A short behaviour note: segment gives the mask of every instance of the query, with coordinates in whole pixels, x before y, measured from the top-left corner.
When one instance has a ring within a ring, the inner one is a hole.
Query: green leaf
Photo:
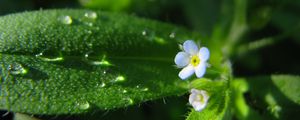
[[[108,13],[99,11],[79,10],[47,10],[43,11],[27,12],[0,17],[0,71],[1,75],[0,80],[1,84],[0,103],[0,108],[18,112],[36,114],[72,114],[85,112],[95,109],[110,109],[123,107],[141,102],[173,95],[181,95],[187,91],[187,83],[178,78],[178,71],[173,65],[173,61],[174,57],[179,50],[177,45],[188,39],[197,39],[199,36],[182,28],[176,27],[171,25],[115,13]]]
[[[232,94],[232,104],[233,112],[236,118],[240,120],[261,120],[266,119],[268,118],[263,118],[260,116],[259,115],[257,111],[256,111],[247,104],[247,100],[244,96],[249,90],[249,86],[245,79],[242,79],[238,78],[240,79],[235,79],[231,82]]]
[[[274,120],[275,119],[288,119],[297,118],[300,109],[300,95],[299,90],[300,82],[300,78],[299,76],[287,75],[272,75],[270,76],[265,76],[250,78],[247,81],[249,85],[249,87],[250,95],[247,96],[251,99],[249,99],[249,103],[251,104],[253,108],[262,112],[262,116],[272,116]]]
[[[295,103],[300,104],[300,92],[299,94],[300,88],[300,78],[299,76],[285,75],[272,75],[271,77],[272,81],[277,88],[289,99],[293,101]]]
[[[204,90],[207,91],[210,96],[207,106],[201,111],[199,112],[195,111],[192,107],[192,109],[187,118],[187,120],[214,120],[229,119],[229,110],[230,94],[230,90],[227,81],[223,80],[209,81],[211,80],[203,79],[200,79],[196,80],[191,83],[192,87],[200,90]]]

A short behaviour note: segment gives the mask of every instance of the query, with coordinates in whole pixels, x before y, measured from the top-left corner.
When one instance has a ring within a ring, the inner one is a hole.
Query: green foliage
[[[207,119],[214,119],[263,120],[268,119],[298,119],[300,111],[300,77],[292,74],[299,74],[299,56],[296,55],[300,45],[298,32],[300,28],[299,18],[300,2],[296,0],[287,0],[283,1],[273,0],[260,1],[256,0],[213,0],[209,1],[201,0],[78,0],[60,0],[48,1],[26,0],[17,1],[2,0],[0,4],[0,14],[10,14],[6,16],[0,17],[0,103],[0,119],[7,115],[5,110],[14,112],[15,119],[31,119],[31,116],[26,114],[42,115],[42,119],[51,119],[55,116],[59,119],[81,119],[183,119],[185,113],[188,120]],[[186,81],[180,80],[178,76],[179,69],[174,66],[174,57],[180,50],[178,45],[189,39],[194,40],[202,46],[209,48],[210,53],[209,64],[204,78],[198,79],[191,78]],[[194,88],[207,91],[210,96],[206,108],[198,112],[188,105],[188,97],[185,93]],[[196,33],[168,24],[126,15],[124,13],[180,25],[198,31]],[[94,11],[84,9],[72,10],[43,10],[41,9],[62,8],[86,8],[96,10]],[[40,11],[11,14],[12,12],[35,10]],[[287,75],[271,75],[275,73],[279,73]],[[103,12],[97,10],[104,10],[112,12]]]
[[[235,92],[234,96],[234,100],[235,109],[239,119],[245,119],[249,120],[254,119],[291,119],[300,116],[296,113],[299,113],[299,107],[300,109],[299,100],[300,100],[299,89],[300,81],[299,83],[300,78],[299,76],[285,75],[273,75],[269,76],[254,77],[247,79],[241,79],[233,81],[233,87]],[[245,96],[248,99],[244,99],[244,94]]]
[[[173,65],[173,60],[174,56],[178,50],[178,42],[187,39],[196,39],[196,35],[183,29],[166,24],[124,15],[108,13],[99,11],[95,12],[86,10],[48,10],[44,11],[28,12],[1,17],[0,22],[0,26],[1,35],[0,39],[1,91],[1,108],[10,110],[16,112],[21,112],[39,114],[52,114],[75,113],[86,112],[93,109],[110,109],[122,107],[154,99],[171,95],[181,95],[187,91],[187,84],[177,77],[178,72]],[[173,32],[176,36],[170,37]]]
[[[279,91],[283,93],[287,98],[295,103],[300,104],[300,92],[299,94],[300,89],[299,84],[300,86],[300,78],[299,76],[285,75],[272,75],[270,79],[271,79],[273,83],[279,90]]]

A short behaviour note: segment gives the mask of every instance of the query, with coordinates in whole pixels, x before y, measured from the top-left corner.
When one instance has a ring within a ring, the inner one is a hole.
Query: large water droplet
[[[174,32],[173,32],[168,36],[173,39],[174,38],[175,38],[176,33]]]
[[[143,88],[140,90],[144,92],[149,91],[149,88],[145,87],[147,88]]]
[[[12,63],[14,64],[10,64],[8,68],[9,72],[14,75],[23,75],[27,73],[28,72],[21,64],[17,63]]]
[[[141,85],[137,85],[136,88],[144,92],[148,91],[149,89],[150,88],[144,87],[139,86]]]
[[[130,105],[134,104],[134,100],[130,98],[125,98],[125,99],[128,103]]]
[[[65,59],[62,57],[54,57],[52,58],[44,56],[42,52],[41,53],[34,55],[44,61],[51,62],[59,61],[63,61]]]
[[[125,88],[122,92],[123,93],[127,93],[128,92]]]
[[[87,53],[83,56],[86,58],[90,57],[89,56],[89,54]]]
[[[89,102],[86,101],[86,102],[77,103],[77,105],[78,105],[80,109],[85,110],[89,108],[90,108],[90,106]]]
[[[96,58],[90,57],[90,51],[88,54],[87,52],[84,56],[87,62],[92,65],[108,66],[112,66],[112,64],[107,60],[106,59],[106,55],[103,55],[102,59],[100,61],[95,59]]]
[[[92,11],[89,11],[85,13],[84,16],[90,19],[96,19],[97,17],[97,13]]]
[[[62,16],[57,19],[61,22],[61,23],[69,25],[72,24],[73,21],[71,17],[69,16]]]
[[[106,86],[106,84],[104,82],[100,84],[100,88],[101,86],[102,88]]]
[[[145,30],[143,30],[142,33],[143,36],[146,36],[147,35],[147,31]]]
[[[93,65],[97,65],[105,66],[109,66],[113,65],[109,62],[105,60],[100,60],[102,61],[93,61],[89,62]]]
[[[154,41],[157,43],[162,44],[166,44],[166,40],[160,37],[156,37],[158,36],[154,37]]]
[[[127,79],[123,76],[121,75],[118,75],[113,82],[123,82]]]

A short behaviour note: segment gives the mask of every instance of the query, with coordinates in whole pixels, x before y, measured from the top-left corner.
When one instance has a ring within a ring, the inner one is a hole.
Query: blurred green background
[[[246,5],[241,7],[246,7],[246,18],[247,30],[236,44],[233,45],[232,51],[229,55],[233,69],[233,75],[236,77],[249,77],[262,75],[279,74],[286,74],[299,75],[300,71],[300,56],[298,52],[300,52],[300,0],[249,0]],[[0,15],[2,16],[13,13],[37,10],[64,8],[84,8],[94,10],[101,10],[114,12],[118,12],[169,23],[185,27],[198,33],[208,40],[215,37],[215,32],[219,27],[225,33],[229,33],[230,26],[234,20],[233,13],[237,12],[236,6],[234,0],[76,0],[0,0]],[[94,113],[75,116],[68,115],[60,116],[52,116],[34,115],[38,118],[47,119],[87,119],[91,118],[112,119],[144,119],[148,120],[159,119],[167,119],[178,120],[185,119],[190,108],[187,103],[188,95],[180,97],[169,97],[154,101],[144,103],[139,105],[121,109],[106,111],[95,111]],[[247,100],[249,106],[258,111],[259,114],[269,114],[266,109],[251,101],[255,101],[249,92],[243,95]],[[12,119],[13,113],[8,113],[5,111],[1,111],[1,119]],[[299,104],[294,108],[299,110]],[[237,119],[233,113],[233,119]],[[221,37],[219,41],[223,41]]]

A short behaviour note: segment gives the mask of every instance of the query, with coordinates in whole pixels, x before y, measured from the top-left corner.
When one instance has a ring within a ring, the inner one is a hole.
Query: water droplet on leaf
[[[145,92],[149,90],[149,88],[142,88],[141,91]]]
[[[122,93],[127,93],[128,91],[127,90],[123,90]]]
[[[85,110],[89,108],[90,108],[90,106],[89,102],[85,101],[87,102],[78,103],[77,105],[78,105],[80,109]]]
[[[175,38],[176,33],[174,32],[173,32],[168,36],[173,39],[174,38]]]
[[[124,82],[126,79],[124,76],[120,75],[115,78],[114,82]]]
[[[93,23],[89,22],[85,23],[85,24],[91,27],[93,26]]]
[[[93,65],[97,65],[106,66],[111,66],[111,65],[108,61],[104,60],[100,60],[102,61],[93,61],[89,62]]]
[[[130,98],[125,98],[125,99],[128,103],[130,105],[134,104],[134,100]]]
[[[107,59],[106,61],[106,56],[104,55],[101,60],[102,61],[99,61],[95,60],[97,61],[93,60],[89,60],[89,63],[93,65],[107,66],[112,66],[112,65]]]
[[[42,52],[37,54],[34,56],[39,57],[43,55],[43,53]]]
[[[97,13],[92,11],[89,11],[85,13],[84,16],[90,19],[96,19],[97,17]]]
[[[91,34],[92,34],[92,31],[88,30],[87,29],[86,33]]]
[[[142,33],[143,36],[146,36],[147,35],[147,31],[145,30],[143,30]]]
[[[44,61],[51,62],[59,61],[63,61],[65,59],[62,57],[55,57],[51,58],[53,57],[48,57],[44,56],[44,55],[42,52],[35,55],[35,56],[39,58]]]
[[[154,41],[160,44],[166,44],[166,43],[165,39],[164,39],[160,37],[154,37]]]
[[[58,18],[61,23],[69,25],[72,24],[73,21],[71,17],[69,16],[62,16]]]
[[[28,72],[21,64],[17,63],[12,63],[14,64],[10,64],[8,68],[9,72],[14,75],[23,75],[27,73]]]
[[[83,56],[86,58],[90,57],[89,56],[89,54],[87,53]]]
[[[102,88],[106,86],[107,85],[103,82],[104,83],[101,83],[100,87],[102,87]]]

